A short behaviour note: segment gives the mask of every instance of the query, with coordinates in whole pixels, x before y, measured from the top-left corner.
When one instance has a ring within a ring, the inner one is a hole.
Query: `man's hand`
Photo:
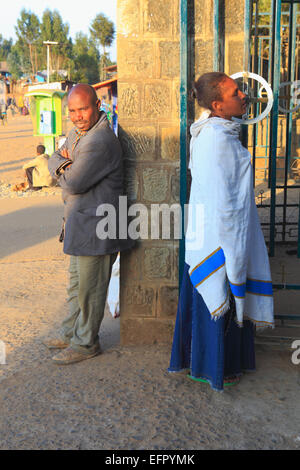
[[[64,148],[66,149],[64,149],[60,151],[59,151],[62,157],[67,158],[65,159],[70,159],[70,158],[69,154],[68,149]]]
[[[67,160],[69,160],[69,162],[65,162],[60,166],[62,167],[58,169],[56,173],[58,177],[59,176],[62,175],[65,171],[66,167],[67,168],[73,163],[71,159],[67,148],[63,148],[65,149],[59,150],[59,154],[64,158]]]
[[[60,151],[59,151],[61,156],[65,158],[70,160],[70,163],[67,165],[66,165],[62,168],[61,169],[59,173],[60,173],[60,175],[64,173],[65,169],[69,167],[72,163],[72,161],[71,161],[69,153],[67,148],[65,148]]]

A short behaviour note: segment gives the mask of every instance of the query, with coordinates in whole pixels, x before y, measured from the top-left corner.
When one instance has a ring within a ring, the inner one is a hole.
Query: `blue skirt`
[[[173,372],[189,369],[191,377],[204,379],[208,381],[213,389],[219,391],[223,390],[224,378],[235,376],[240,376],[244,370],[255,370],[254,325],[249,321],[244,321],[242,328],[238,326],[234,318],[234,308],[230,309],[227,313],[217,320],[212,319],[209,311],[201,296],[192,284],[188,272],[189,266],[185,264],[179,299],[170,363],[168,371]]]

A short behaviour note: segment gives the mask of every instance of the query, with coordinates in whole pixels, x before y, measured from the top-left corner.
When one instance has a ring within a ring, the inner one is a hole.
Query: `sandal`
[[[240,381],[240,377],[234,376],[230,377],[229,377],[225,379],[224,377],[224,380],[223,385],[226,386],[230,386],[238,384]]]
[[[209,381],[207,379],[201,378],[197,378],[190,376],[192,375],[187,374],[187,377],[195,381],[209,384]]]
[[[240,379],[239,377],[234,376],[232,377],[226,378],[223,383],[224,387],[235,385],[239,383]],[[197,378],[193,377],[189,374],[187,374],[187,377],[195,381],[209,384],[211,383],[206,379],[202,378]]]

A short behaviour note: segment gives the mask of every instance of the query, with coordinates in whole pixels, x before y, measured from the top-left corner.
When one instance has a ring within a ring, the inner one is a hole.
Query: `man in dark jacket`
[[[69,315],[63,320],[61,337],[44,342],[51,349],[61,349],[63,350],[51,359],[58,364],[69,364],[93,357],[100,353],[99,338],[98,334],[103,317],[111,271],[118,252],[132,247],[132,241],[126,237],[118,237],[118,227],[111,231],[117,235],[113,237],[100,237],[97,228],[99,221],[99,206],[105,204],[113,208],[116,216],[115,221],[119,222],[119,198],[123,193],[123,177],[122,154],[119,141],[111,129],[104,112],[99,111],[99,101],[94,89],[88,85],[78,84],[69,92],[68,105],[70,118],[74,125],[64,145],[52,155],[49,161],[49,170],[52,176],[57,178],[63,190],[63,200],[65,204],[63,233],[64,237],[64,252],[70,255],[70,282],[68,290]]]

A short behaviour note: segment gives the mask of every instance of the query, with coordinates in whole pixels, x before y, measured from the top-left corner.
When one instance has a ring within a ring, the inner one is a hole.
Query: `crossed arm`
[[[102,144],[101,147],[95,143],[91,142],[82,149],[81,155],[77,157],[74,161],[70,159],[66,145],[52,156],[49,162],[50,173],[57,178],[59,178],[60,186],[71,194],[79,194],[88,191],[89,189],[118,168],[120,164],[120,155],[112,151],[107,144]]]

